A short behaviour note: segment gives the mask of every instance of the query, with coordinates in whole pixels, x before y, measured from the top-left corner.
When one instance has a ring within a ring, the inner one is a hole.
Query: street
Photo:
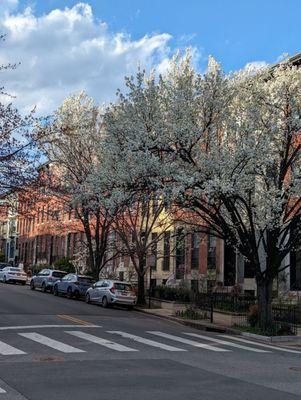
[[[140,312],[121,309],[108,309],[31,290],[27,287],[0,284],[0,312],[0,400],[38,400],[121,399],[126,400],[147,399],[257,399],[301,399],[301,348],[269,346],[240,341],[236,337],[194,330],[170,321],[144,315]]]

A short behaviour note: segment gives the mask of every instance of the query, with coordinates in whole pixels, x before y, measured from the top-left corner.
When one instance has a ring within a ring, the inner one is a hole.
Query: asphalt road
[[[237,337],[199,331],[171,322],[137,312],[120,309],[108,309],[31,290],[27,287],[0,284],[0,400],[103,400],[163,400],[210,399],[237,400],[286,400],[301,399],[301,347],[266,347],[255,342],[240,342]]]

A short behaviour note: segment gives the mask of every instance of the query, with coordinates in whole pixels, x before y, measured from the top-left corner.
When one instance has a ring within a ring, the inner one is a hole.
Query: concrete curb
[[[135,308],[135,312],[136,311],[149,315],[168,320],[176,322],[186,326],[192,327],[192,328],[205,331],[221,333],[226,333],[230,334],[239,335],[241,332],[235,329],[220,325],[212,324],[208,322],[203,322],[175,317],[167,315],[161,315],[154,312],[147,311],[143,309],[139,308]]]
[[[291,335],[287,336],[267,336],[259,335],[247,332],[241,332],[241,336],[243,336],[249,338],[255,339],[262,342],[271,343],[293,342],[301,343],[301,336],[295,336]]]

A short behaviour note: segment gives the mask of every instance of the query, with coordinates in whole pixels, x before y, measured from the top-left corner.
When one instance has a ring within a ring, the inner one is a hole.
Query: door
[[[101,295],[101,287],[103,283],[103,281],[99,281],[95,283],[95,286],[92,291],[93,291],[93,301],[100,301]]]
[[[50,270],[44,270],[44,271],[43,275],[41,279],[41,280],[40,284],[41,288],[44,282],[47,287],[48,282],[48,277],[50,276],[51,272]]]
[[[62,281],[57,282],[58,291],[62,293],[66,293],[67,292],[67,288],[69,284],[71,278],[70,274],[69,274],[65,276],[60,280]]]
[[[34,279],[34,283],[35,287],[39,288],[40,287],[41,287],[42,282],[45,270],[41,270],[36,276]]]

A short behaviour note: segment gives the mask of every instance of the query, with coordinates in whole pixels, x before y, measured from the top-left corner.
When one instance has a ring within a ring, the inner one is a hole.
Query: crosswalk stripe
[[[0,394],[4,394],[7,393],[5,390],[0,387]]]
[[[10,326],[0,327],[0,331],[13,330],[33,329],[58,328],[100,328],[103,326],[91,324],[89,325],[83,325],[75,324],[77,325],[67,324],[58,324],[52,325],[54,324],[50,325],[31,325],[21,326],[23,325],[17,326]]]
[[[130,334],[125,332],[119,331],[107,331],[108,333],[115,334],[119,335],[125,338],[131,339],[137,342],[145,344],[151,346],[160,348],[169,351],[185,351],[187,350],[183,349],[168,345],[155,341],[138,336]]]
[[[231,342],[210,337],[203,335],[192,333],[188,333],[182,332],[186,335],[188,335],[194,337],[211,341],[228,346],[237,348],[249,351],[260,353],[270,353],[270,351],[263,350],[254,348],[247,346],[241,345]]]
[[[249,340],[244,339],[235,337],[234,336],[224,335],[218,335],[220,336],[229,339],[245,343],[247,343],[262,347],[269,348],[278,351],[282,351],[292,353],[301,354],[301,352],[296,350],[288,349],[270,345],[265,344],[256,342]]]
[[[151,334],[152,334],[168,339],[180,342],[186,344],[196,347],[205,349],[217,352],[228,352],[232,350],[223,349],[213,346],[206,344],[201,343],[184,338],[177,336],[169,334],[164,333],[159,331],[146,331]]]
[[[103,346],[117,351],[124,352],[129,352],[138,351],[138,350],[119,344],[96,336],[79,331],[66,331],[66,333],[70,334],[77,337]]]
[[[0,342],[0,354],[3,355],[14,355],[27,354],[21,350],[18,349],[5,343],[1,341]]]
[[[74,347],[48,337],[35,332],[31,332],[27,333],[19,333],[19,335],[26,338],[59,351],[65,353],[80,353],[85,352],[82,350]]]

